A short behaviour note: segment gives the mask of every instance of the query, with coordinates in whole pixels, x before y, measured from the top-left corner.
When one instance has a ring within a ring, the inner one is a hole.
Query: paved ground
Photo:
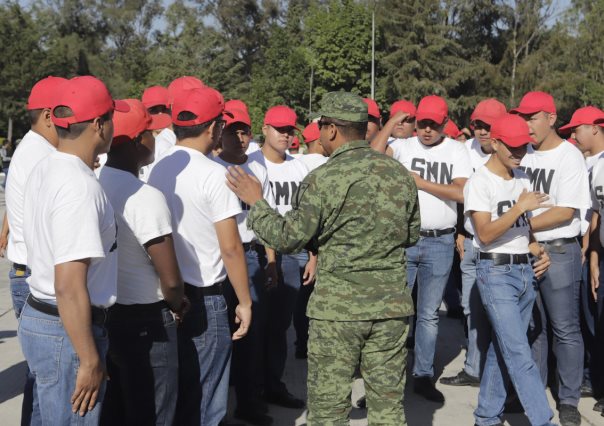
[[[12,309],[7,279],[9,267],[8,261],[0,258],[0,425],[11,426],[19,424],[25,368],[25,362],[21,353],[16,335],[17,323]],[[446,396],[446,403],[442,405],[426,401],[413,394],[409,379],[406,391],[405,408],[409,426],[446,425],[473,425],[472,412],[476,405],[478,389],[474,388],[438,387]],[[460,322],[441,316],[441,321],[436,360],[436,376],[456,374],[462,367],[464,353],[460,346],[463,336],[463,330]],[[292,355],[288,361],[285,379],[291,392],[299,397],[306,397],[306,362],[302,360],[295,360]],[[305,411],[285,409],[271,406],[270,414],[275,418],[274,426],[299,426],[305,424]],[[604,418],[592,410],[595,401],[591,398],[583,398],[580,404],[579,409],[583,417],[583,425],[588,426],[604,425]],[[351,414],[351,425],[357,426],[367,425],[366,411],[354,408]],[[517,426],[529,426],[528,422],[522,414],[505,416],[506,425]],[[362,381],[358,380],[354,383],[352,400],[355,401],[363,394]],[[0,191],[0,219],[4,213],[4,194]],[[548,391],[552,408],[554,403]]]

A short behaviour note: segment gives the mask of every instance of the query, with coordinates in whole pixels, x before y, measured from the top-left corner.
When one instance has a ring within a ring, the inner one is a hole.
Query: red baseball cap
[[[410,117],[415,117],[416,113],[416,109],[415,105],[411,102],[406,100],[400,100],[393,103],[390,108],[390,116],[393,116],[396,112],[401,111],[409,114]]]
[[[517,115],[511,114],[505,114],[494,121],[491,127],[490,134],[491,138],[499,140],[508,146],[513,147],[520,147],[534,142],[529,133],[529,127],[525,120]]]
[[[266,113],[264,119],[264,125],[270,125],[273,127],[296,127],[297,115],[294,110],[286,106],[282,105],[278,105],[270,108]]]
[[[60,77],[49,76],[35,83],[31,90],[26,108],[28,110],[51,108],[54,102],[54,98],[56,97],[57,93],[56,94],[57,87],[67,81],[67,79]]]
[[[241,100],[235,99],[234,99],[227,101],[225,104],[225,110],[231,111],[233,109],[237,109],[247,112],[245,113],[249,113],[249,111],[247,105]]]
[[[320,131],[317,122],[313,122],[308,125],[305,128],[302,133],[303,138],[305,142],[306,143],[308,143],[318,140],[320,136]]]
[[[289,148],[292,149],[298,149],[300,146],[299,138],[296,135],[293,139],[291,144]]]
[[[519,106],[511,110],[510,113],[523,114],[534,114],[539,112],[543,112],[555,114],[556,112],[556,108],[554,100],[550,94],[544,92],[536,91],[526,93],[521,100]]]
[[[375,100],[368,98],[363,98],[363,101],[367,104],[368,108],[368,115],[378,119],[382,117],[381,116],[379,108]]]
[[[446,124],[444,130],[444,134],[449,137],[453,139],[455,139],[459,136],[460,132],[460,131],[457,125],[450,119],[449,119]]]
[[[169,94],[168,89],[162,86],[152,86],[144,90],[142,97],[142,102],[145,107],[149,108],[160,105],[168,108],[170,107]]]
[[[67,128],[71,124],[83,122],[102,116],[111,111],[128,112],[130,108],[127,103],[118,100],[114,101],[104,83],[100,80],[92,76],[78,76],[64,82],[58,87],[52,108],[51,116],[53,123],[57,126]],[[74,112],[72,116],[61,118],[55,116],[55,109],[60,106],[68,107]]]
[[[442,124],[448,116],[448,107],[446,102],[441,96],[432,95],[421,98],[416,111],[416,121],[431,120],[438,124]]]
[[[581,125],[586,125],[602,124],[604,127],[604,111],[600,110],[600,109],[593,106],[587,106],[578,109],[574,112],[571,119],[569,123],[559,128],[559,131],[563,132],[567,132]]]
[[[195,88],[201,88],[205,87],[204,83],[196,77],[188,76],[184,76],[177,78],[170,83],[167,89],[169,93],[169,103],[174,104],[175,100],[184,91],[189,90]]]
[[[126,141],[133,140],[142,133],[147,130],[156,130],[165,128],[169,126],[171,122],[170,117],[166,114],[159,114],[153,115],[149,114],[143,103],[136,99],[125,99],[123,102],[127,103],[130,108],[129,112],[116,112],[113,117],[114,131],[112,145],[117,145]]]
[[[225,120],[226,126],[230,126],[230,125],[238,122],[243,123],[251,127],[251,120],[247,111],[235,108],[227,108],[225,103],[225,113],[223,119]]]
[[[477,121],[481,121],[489,125],[491,125],[498,118],[506,114],[507,112],[505,105],[496,99],[490,98],[482,101],[477,104],[470,118],[471,122]]]
[[[209,87],[203,87],[183,91],[182,94],[175,99],[172,109],[172,121],[175,125],[187,127],[205,123],[222,115],[224,111],[224,101],[222,95],[214,89]],[[186,111],[195,114],[196,118],[189,120],[178,120],[178,114]]]

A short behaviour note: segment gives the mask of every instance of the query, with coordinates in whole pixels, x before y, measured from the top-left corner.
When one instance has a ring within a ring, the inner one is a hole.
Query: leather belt
[[[494,266],[504,265],[509,264],[526,264],[530,263],[530,254],[517,254],[495,253],[491,253],[479,252],[479,259],[488,260],[492,260]]]
[[[15,263],[13,263],[12,266],[16,271],[26,272],[27,269],[27,265]]]
[[[51,316],[60,317],[59,311],[57,306],[43,301],[37,298],[30,294],[27,299],[27,303],[33,308],[38,311],[46,314]],[[94,306],[91,306],[91,320],[94,325],[104,326],[107,316],[107,309]]]
[[[224,282],[220,282],[206,287],[198,287],[188,283],[185,283],[184,288],[184,293],[188,298],[197,300],[201,299],[205,296],[214,296],[223,294],[222,287]]]
[[[448,228],[437,230],[420,230],[420,236],[425,237],[438,237],[444,235],[450,234],[455,232],[455,228],[453,226],[452,228]]]

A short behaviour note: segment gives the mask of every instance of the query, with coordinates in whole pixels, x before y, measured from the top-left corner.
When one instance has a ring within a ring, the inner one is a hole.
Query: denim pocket
[[[488,268],[488,274],[491,275],[501,275],[510,273],[512,270],[512,265],[510,264],[506,264],[502,265],[493,265]]]
[[[60,366],[63,337],[59,336],[36,333],[28,330],[21,327],[19,331],[22,349],[29,366],[36,378],[36,381],[41,384],[53,384],[58,382]]]
[[[223,296],[213,297],[213,308],[215,312],[223,312],[227,310],[227,305],[226,300]]]

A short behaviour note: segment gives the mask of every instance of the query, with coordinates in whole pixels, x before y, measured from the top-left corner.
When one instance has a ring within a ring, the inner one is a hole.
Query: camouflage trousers
[[[408,317],[367,321],[333,321],[310,319],[308,354],[308,426],[333,426],[348,425],[351,408],[351,385],[356,368],[360,365],[361,373],[365,383],[366,398],[368,410],[368,422],[370,426],[379,425],[400,426],[406,424],[403,406],[403,395],[405,384],[407,351],[405,345],[408,329]]]

